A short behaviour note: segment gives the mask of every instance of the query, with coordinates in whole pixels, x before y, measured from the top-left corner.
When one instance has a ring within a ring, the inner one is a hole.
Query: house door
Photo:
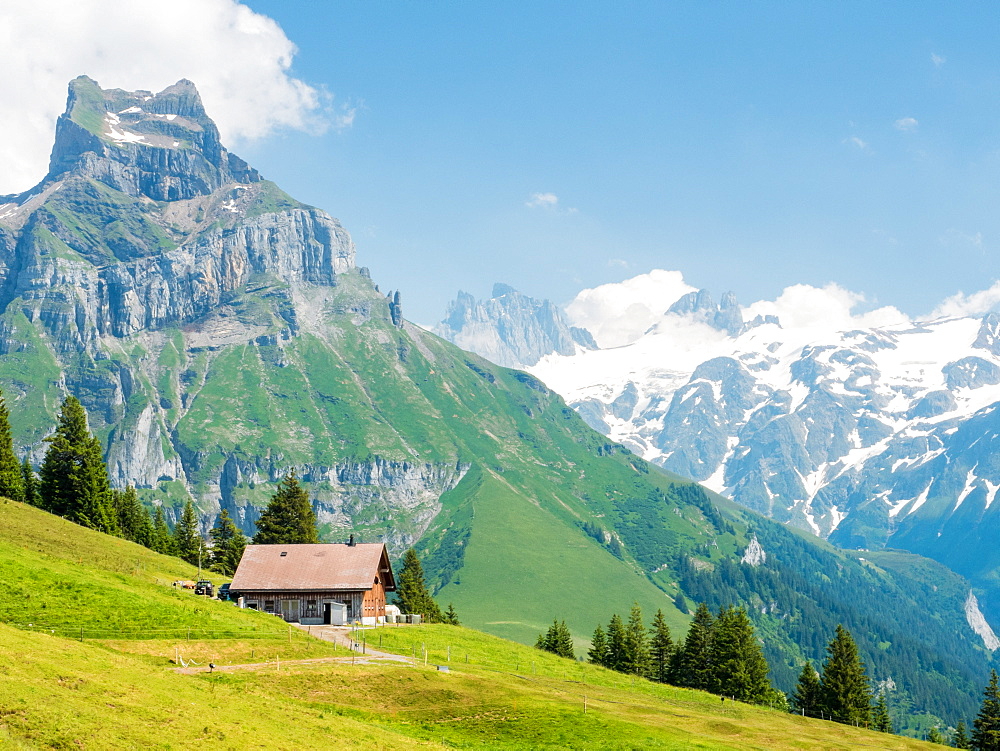
[[[283,619],[287,622],[298,622],[299,618],[299,600],[281,600],[281,612]]]
[[[332,603],[324,603],[323,608],[323,623],[328,625],[331,624],[332,618]]]

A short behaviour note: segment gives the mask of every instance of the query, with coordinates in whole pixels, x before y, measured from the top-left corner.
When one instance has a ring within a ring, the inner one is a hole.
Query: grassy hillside
[[[930,748],[930,744],[728,702],[703,693],[637,682],[597,669],[567,679],[558,674],[578,669],[574,663],[465,629],[450,627],[450,633],[404,628],[383,630],[387,638],[428,643],[434,659],[445,660],[446,642],[458,644],[473,655],[488,655],[495,661],[491,667],[453,662],[447,674],[422,665],[307,663],[189,676],[104,647],[0,626],[0,671],[5,679],[0,698],[0,746],[15,748],[306,748],[328,743],[347,748],[492,748],[671,749]],[[529,657],[535,659],[534,674],[528,670]]]
[[[189,630],[194,638],[210,635],[224,635],[288,641],[288,628],[278,618],[254,611],[238,609],[231,604],[196,596],[190,591],[172,587],[172,581],[197,579],[198,569],[170,556],[160,555],[138,545],[90,530],[29,506],[4,499],[0,501],[0,622],[52,635],[87,638],[187,638]]]

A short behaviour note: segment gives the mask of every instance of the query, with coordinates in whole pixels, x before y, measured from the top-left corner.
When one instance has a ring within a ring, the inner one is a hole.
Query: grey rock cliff
[[[457,299],[449,304],[444,320],[434,328],[434,333],[505,367],[523,368],[534,364],[548,354],[572,355],[578,348],[597,349],[596,344],[589,332],[569,325],[562,311],[548,300],[539,300],[520,293],[509,285],[496,283],[490,299],[479,301],[469,294],[459,291]]]
[[[40,321],[61,351],[93,350],[102,335],[124,337],[137,332],[191,321],[224,303],[255,274],[289,283],[336,284],[336,275],[353,268],[355,252],[351,238],[336,220],[320,210],[298,203],[221,146],[215,125],[206,115],[194,85],[184,80],[155,95],[145,92],[102,91],[94,81],[82,76],[71,83],[67,111],[59,119],[49,174],[38,186],[23,194],[0,199],[0,271],[7,273],[0,295],[0,308],[14,303],[30,321]]]

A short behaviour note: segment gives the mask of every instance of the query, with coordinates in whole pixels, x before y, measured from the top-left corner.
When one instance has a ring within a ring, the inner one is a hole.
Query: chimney
[[[352,547],[355,546],[355,541],[354,536],[352,533],[349,538],[349,540],[347,544]]]

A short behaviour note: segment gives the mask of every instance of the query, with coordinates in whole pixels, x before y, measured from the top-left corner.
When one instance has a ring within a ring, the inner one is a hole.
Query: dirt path
[[[343,656],[270,661],[266,662],[225,665],[215,666],[214,671],[221,672],[231,672],[241,670],[280,670],[281,666],[330,664],[369,664],[389,662],[396,662],[409,664],[411,660],[405,656],[379,651],[368,646],[354,645],[352,651],[351,629],[347,627],[325,626],[303,626],[299,624],[291,624],[317,638],[334,643],[354,653]],[[186,675],[214,672],[209,665],[190,666],[174,668],[175,672]]]

